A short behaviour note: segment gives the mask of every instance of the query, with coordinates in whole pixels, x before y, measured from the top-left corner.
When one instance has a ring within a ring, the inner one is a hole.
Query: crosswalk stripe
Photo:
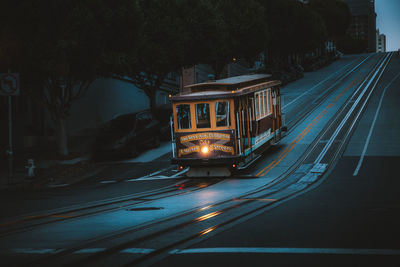
[[[274,247],[216,247],[212,248],[204,248],[182,249],[183,250],[176,249],[169,252],[169,254],[191,254],[214,253],[253,253],[276,254],[339,254],[362,255],[400,255],[400,250],[394,249],[373,249],[351,248],[296,248]]]

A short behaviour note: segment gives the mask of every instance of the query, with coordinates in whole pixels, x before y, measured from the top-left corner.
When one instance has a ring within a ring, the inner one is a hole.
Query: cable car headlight
[[[201,147],[201,152],[204,154],[208,154],[209,152],[209,147],[208,146],[205,146]]]

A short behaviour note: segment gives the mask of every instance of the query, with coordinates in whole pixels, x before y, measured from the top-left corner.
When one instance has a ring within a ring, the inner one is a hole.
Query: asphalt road
[[[400,159],[400,64],[400,57],[394,56],[375,91],[343,154],[333,168],[323,178],[321,185],[309,191],[243,223],[239,224],[186,249],[195,249],[184,253],[170,256],[158,265],[179,266],[349,266],[400,266],[400,177],[399,173]],[[357,175],[353,175],[364,149],[370,130],[370,136],[364,159]],[[377,115],[375,124],[371,131],[375,115]],[[382,99],[380,108],[377,113],[380,99]],[[253,247],[252,253],[247,251]]]
[[[162,169],[170,167],[171,152],[157,158],[149,162],[130,162],[128,159],[121,162],[115,162],[95,164],[87,167],[91,169],[92,174],[81,182],[71,186],[51,188],[43,188],[37,192],[32,192],[26,191],[20,192],[12,190],[8,191],[3,191],[0,197],[0,203],[7,203],[7,205],[0,205],[0,212],[3,218],[16,217],[26,214],[34,213],[37,214],[62,207],[102,200],[129,194],[151,190],[165,186],[174,184],[184,179],[160,179],[155,180],[149,179],[138,182],[134,182],[130,181],[147,175]],[[284,109],[288,122],[300,117],[301,112],[306,107],[325,91],[327,87],[339,77],[343,77],[347,70],[352,68],[357,65],[369,55],[351,55],[343,58],[322,69],[315,72],[305,73],[304,78],[288,85],[282,89],[284,96]],[[356,74],[368,71],[378,59],[377,54],[364,63],[355,74],[345,80],[353,79]],[[257,164],[250,172],[256,172],[257,168],[260,168],[265,165],[265,161],[261,160]],[[77,175],[72,172],[71,176]],[[273,156],[272,152],[269,156]]]
[[[170,250],[156,262],[156,266],[311,266],[387,266],[400,264],[399,234],[400,182],[397,167],[400,163],[400,87],[400,58],[394,56],[387,67],[349,139],[335,142],[345,142],[345,149],[319,180],[303,193],[287,199],[268,209],[233,223],[224,223],[237,214],[246,212],[246,206],[241,206],[236,198],[246,192],[257,189],[274,179],[297,162],[349,99],[370,71],[385,58],[383,54],[345,57],[329,66],[313,73],[307,73],[303,79],[290,84],[282,90],[285,95],[284,111],[293,128],[282,144],[270,150],[251,169],[237,177],[221,180],[188,180],[176,174],[145,176],[168,167],[170,155],[166,154],[148,163],[110,163],[103,171],[76,185],[50,189],[38,192],[1,194],[0,200],[8,205],[2,205],[0,210],[3,218],[0,230],[4,230],[11,226],[30,225],[22,231],[0,235],[1,256],[9,266],[35,259],[39,256],[55,254],[51,261],[43,261],[49,266],[58,261],[57,253],[72,247],[74,252],[65,256],[61,264],[70,259],[77,260],[84,254],[94,255],[109,248],[119,253],[113,246],[124,248],[124,257],[108,255],[108,262],[99,257],[91,266],[105,266],[129,263],[139,254],[151,253],[163,244]],[[265,167],[277,157],[297,134],[302,134],[298,142],[273,170],[265,172]],[[59,209],[69,206],[83,206],[94,201],[103,203],[86,214],[78,208],[69,213],[48,214],[49,209]],[[224,227],[203,232],[193,242],[170,246],[170,242],[183,240],[203,227],[223,222]],[[117,237],[96,242],[99,238],[151,223],[160,221],[166,218],[170,219],[163,226],[153,225],[138,232],[131,231]],[[147,195],[139,197],[140,192],[172,187],[172,191],[164,191],[157,196]],[[105,200],[129,195],[135,196],[127,202],[117,202],[109,206]],[[225,212],[213,211],[213,204],[233,199],[236,205],[217,207]],[[168,234],[147,242],[142,236],[147,233],[152,237],[157,230]],[[253,206],[276,199],[253,198]],[[78,247],[89,240],[95,240],[95,248]],[[179,221],[180,216],[187,211],[200,214],[193,220],[188,213]],[[143,238],[133,244],[141,247],[126,247],[139,237]],[[28,224],[38,218],[39,227]],[[190,228],[193,222],[205,222],[199,226]],[[310,122],[315,121],[312,128],[307,127]],[[10,217],[20,218],[10,223]],[[319,145],[324,145],[326,140],[321,140]],[[190,217],[189,223],[181,222]],[[27,217],[28,212],[36,215]],[[283,185],[278,190],[285,190]]]

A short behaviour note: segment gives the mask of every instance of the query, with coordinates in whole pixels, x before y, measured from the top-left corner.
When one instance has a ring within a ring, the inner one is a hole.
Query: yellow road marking
[[[215,211],[217,212],[213,212],[199,217],[194,220],[198,222],[203,221],[209,219],[213,217],[217,216],[223,212],[221,211]]]
[[[358,80],[361,73],[351,81],[348,86],[341,91],[335,98],[332,102],[327,105],[323,111],[309,123],[305,129],[301,132],[296,137],[281,153],[281,154],[268,165],[256,174],[256,176],[264,176],[283,160],[293,149],[303,138],[315,125],[334,105],[344,94],[349,88],[355,84]]]
[[[77,215],[70,214],[72,215],[55,215],[49,216],[52,218],[72,218],[76,216]]]
[[[302,137],[307,130],[308,129],[314,125],[315,125],[317,119],[317,122],[322,116],[321,112],[302,132],[290,143],[278,157],[262,170],[258,173],[257,172],[256,176],[260,176],[260,174],[270,167],[281,158],[283,158],[287,156],[288,150],[292,150],[290,148],[296,143],[301,140]],[[300,140],[297,139],[301,138],[300,139]]]

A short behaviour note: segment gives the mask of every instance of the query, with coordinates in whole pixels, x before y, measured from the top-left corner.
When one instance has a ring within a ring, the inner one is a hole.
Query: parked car
[[[160,128],[161,140],[164,141],[170,141],[171,139],[171,135],[170,118],[172,115],[172,108],[170,104],[164,104],[166,105],[159,106],[157,109],[156,114],[157,118],[160,123]]]
[[[100,127],[94,143],[93,156],[96,159],[100,159],[124,156],[137,156],[141,150],[150,147],[158,147],[160,144],[160,123],[158,120],[154,119],[150,111],[144,111],[140,112],[121,115],[106,123]]]

